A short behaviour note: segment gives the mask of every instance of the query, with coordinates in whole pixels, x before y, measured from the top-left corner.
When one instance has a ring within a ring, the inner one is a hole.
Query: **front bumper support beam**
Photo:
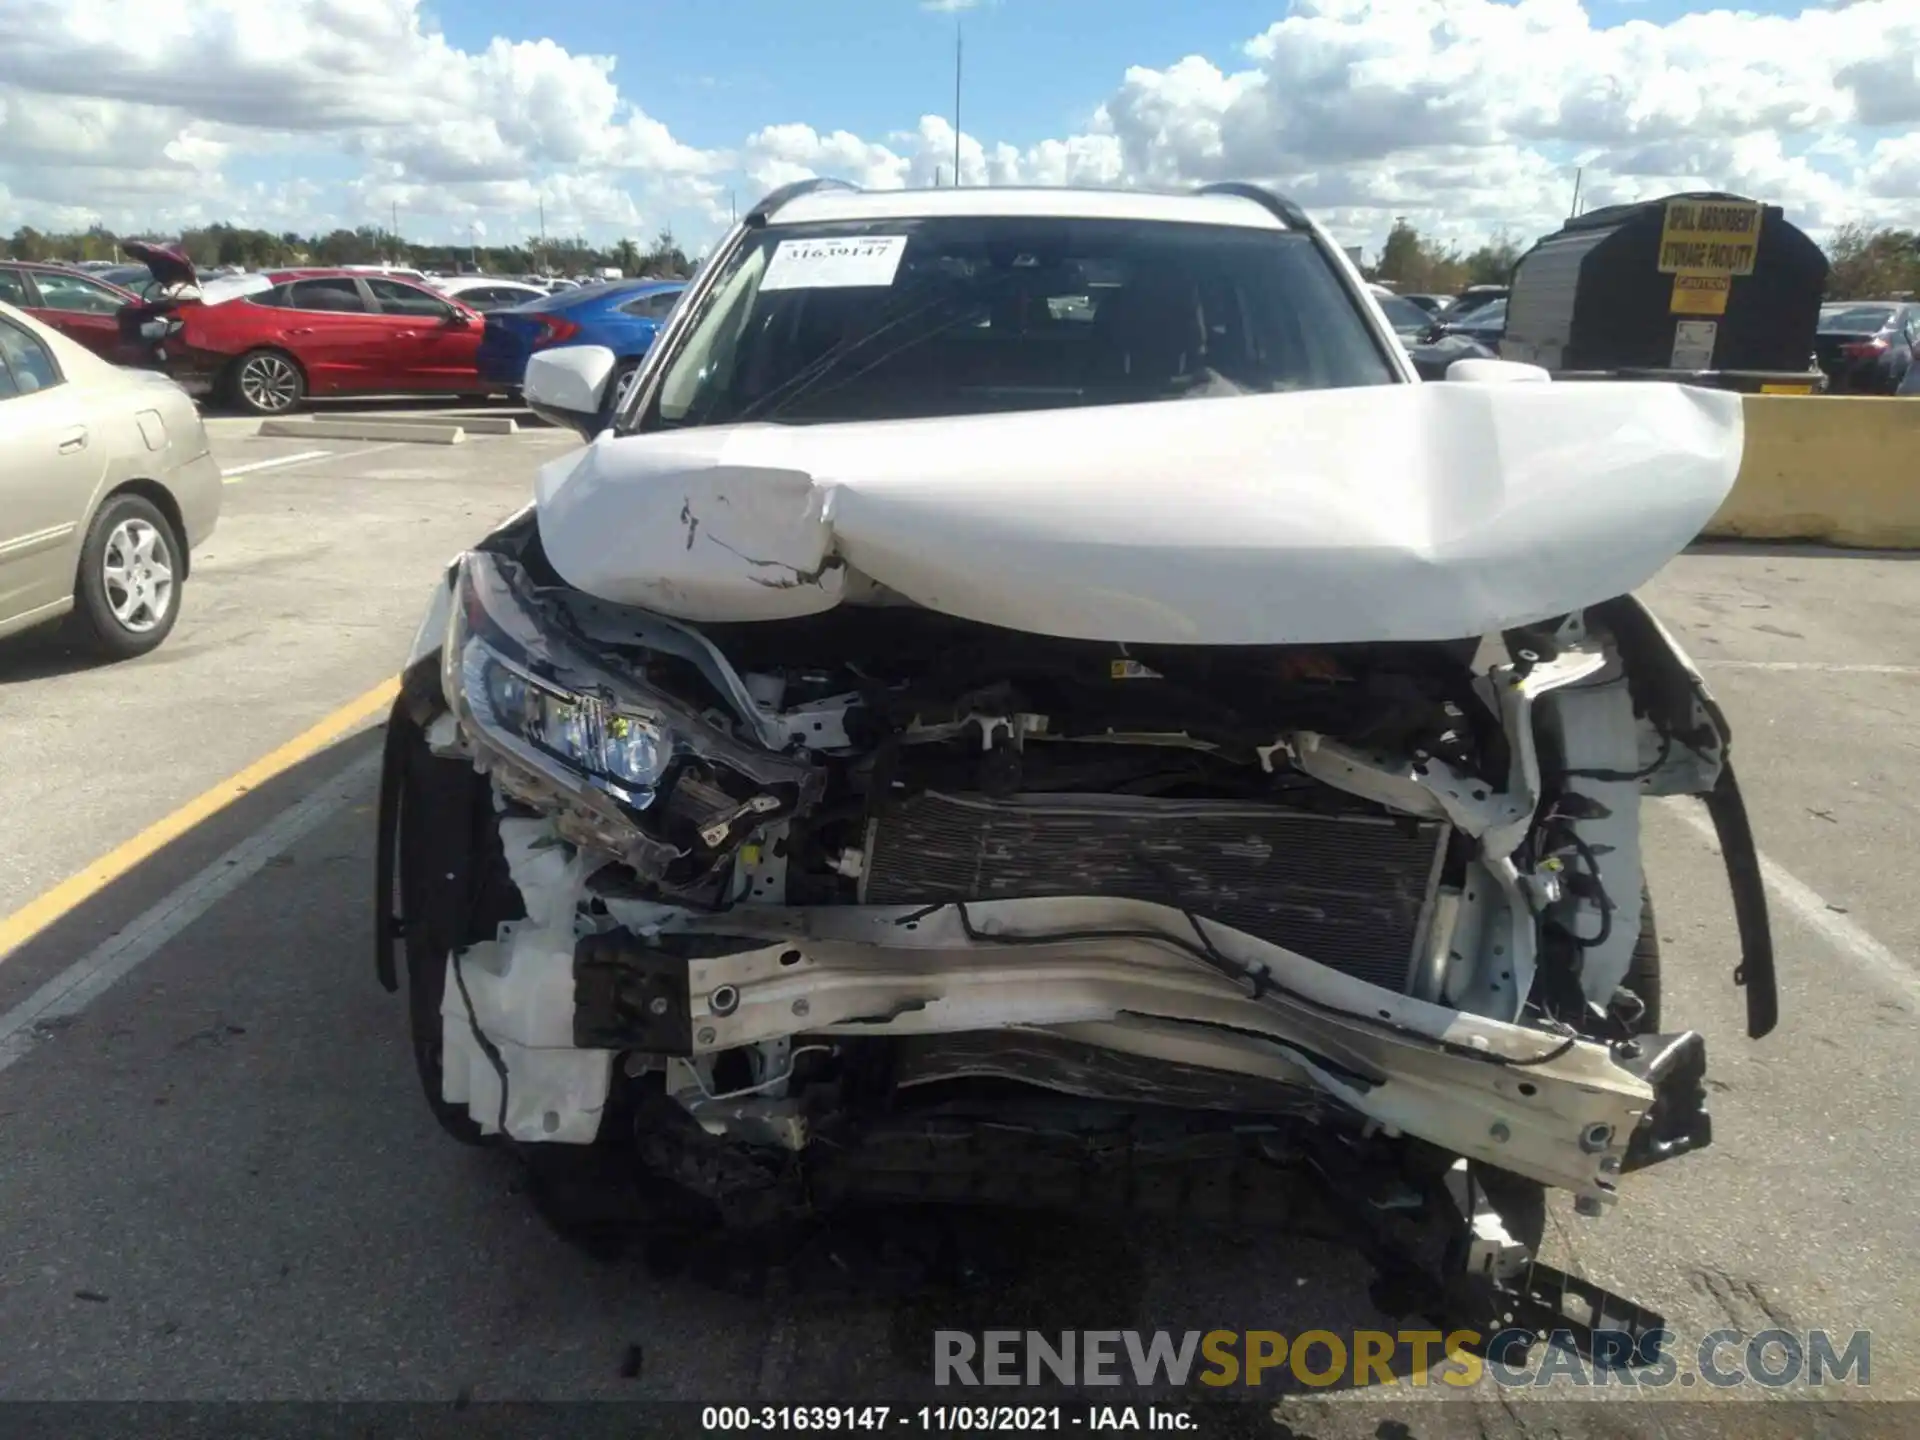
[[[1619,1064],[1604,1045],[1476,1017],[1369,985],[1245,933],[1147,902],[1070,897],[940,906],[739,907],[722,915],[694,918],[649,940],[590,936],[575,953],[576,997],[633,996],[574,1017],[576,1041],[590,1035],[597,1047],[701,1055],[801,1036],[902,1036],[1040,1028],[1124,1053],[1315,1088],[1383,1126],[1603,1204],[1611,1200],[1629,1140],[1655,1096],[1647,1081]],[[654,953],[611,989],[601,969],[624,945]],[[686,1031],[679,1030],[680,993],[658,988],[673,972],[658,961],[684,965]],[[1221,967],[1196,956],[1196,933]]]

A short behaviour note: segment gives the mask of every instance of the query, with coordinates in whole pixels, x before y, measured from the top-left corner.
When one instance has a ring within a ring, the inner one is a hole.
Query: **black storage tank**
[[[1825,386],[1813,357],[1814,334],[1830,265],[1819,247],[1775,207],[1732,194],[1705,191],[1589,211],[1537,242],[1516,264],[1500,351],[1503,359],[1534,363],[1566,378],[1662,378],[1747,390],[1814,390]]]

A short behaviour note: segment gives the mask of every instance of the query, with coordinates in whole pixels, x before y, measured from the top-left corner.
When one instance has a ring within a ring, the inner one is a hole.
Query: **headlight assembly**
[[[576,694],[544,681],[485,640],[470,638],[462,654],[461,690],[476,725],[525,760],[543,769],[556,762],[630,806],[641,810],[655,802],[655,790],[671,759],[671,742],[661,716],[640,711],[637,707],[617,708],[596,696]]]
[[[476,551],[462,558],[455,580],[442,662],[446,698],[471,741],[516,797],[538,803],[549,794],[558,801],[575,839],[617,852],[652,878],[677,860],[709,858],[744,839],[755,826],[818,798],[824,777],[805,757],[781,755],[735,737],[713,719],[646,682],[644,667],[604,653],[573,630],[563,603],[535,588],[517,562],[490,553]]]

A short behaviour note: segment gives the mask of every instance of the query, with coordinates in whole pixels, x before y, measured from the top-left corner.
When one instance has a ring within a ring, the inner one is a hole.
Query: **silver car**
[[[0,637],[67,616],[78,640],[110,659],[141,655],[159,645],[175,624],[192,553],[216,527],[223,483],[198,412],[186,393],[161,375],[116,367],[11,307],[0,303]]]

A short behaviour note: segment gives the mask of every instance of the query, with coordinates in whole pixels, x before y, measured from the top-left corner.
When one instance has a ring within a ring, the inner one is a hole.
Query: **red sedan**
[[[191,266],[184,276],[171,274],[165,261],[178,253],[142,246],[142,256],[171,297],[131,310],[122,325],[153,343],[153,357],[190,392],[216,395],[254,414],[288,414],[310,396],[411,393],[486,395],[490,389],[476,374],[476,353],[483,327],[481,314],[453,299],[397,277],[332,270],[286,270],[210,283],[203,295],[190,289]]]
[[[0,260],[0,303],[10,304],[41,323],[69,337],[112,363],[131,363],[139,358],[138,347],[124,339],[118,317],[127,306],[139,303],[135,294],[62,265]]]

